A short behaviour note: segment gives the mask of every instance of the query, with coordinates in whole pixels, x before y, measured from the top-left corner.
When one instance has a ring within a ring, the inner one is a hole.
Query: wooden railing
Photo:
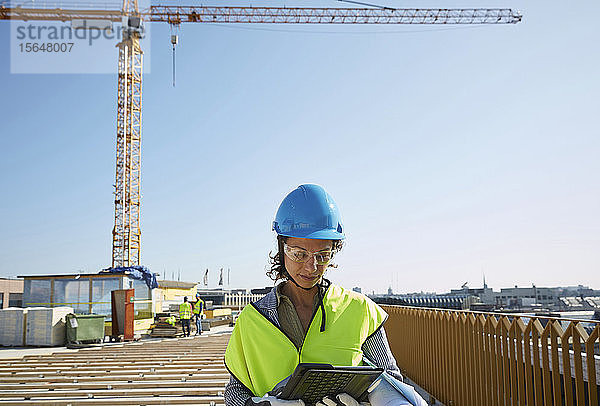
[[[597,406],[600,398],[600,358],[598,354],[600,323],[594,322],[519,315],[416,308],[397,306],[383,306],[390,316],[385,326],[391,348],[403,373],[437,399],[448,406],[534,405]],[[568,325],[563,329],[561,322]]]

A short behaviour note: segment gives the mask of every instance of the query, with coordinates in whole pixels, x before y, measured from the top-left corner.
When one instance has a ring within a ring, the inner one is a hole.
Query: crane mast
[[[114,225],[112,233],[112,267],[125,267],[140,264],[141,244],[140,214],[141,198],[141,133],[143,53],[140,46],[140,39],[143,31],[142,20],[139,13],[137,0],[123,0],[123,25],[122,40],[117,44],[118,50],[117,118],[116,169],[114,197]]]
[[[519,23],[523,17],[518,11],[502,8],[472,9],[404,9],[382,8],[319,8],[168,6],[156,5],[144,10],[139,10],[137,0],[123,0],[122,10],[42,8],[0,5],[0,20],[47,21],[70,21],[76,19],[97,19],[123,23],[122,41],[118,43],[117,124],[116,171],[114,197],[114,226],[112,232],[112,267],[140,265],[141,243],[140,215],[141,195],[141,133],[143,52],[140,46],[140,40],[143,33],[143,21],[154,22],[166,22],[176,27],[183,23],[243,23],[304,24],[507,24]]]

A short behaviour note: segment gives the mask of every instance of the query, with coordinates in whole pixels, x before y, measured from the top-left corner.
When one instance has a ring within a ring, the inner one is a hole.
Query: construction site
[[[456,245],[462,230],[455,221],[467,216],[455,207],[471,207],[466,196],[435,206],[457,190],[490,190],[495,169],[473,170],[474,164],[522,159],[523,168],[531,168],[531,157],[518,132],[496,123],[489,141],[479,139],[472,144],[490,144],[489,156],[467,150],[470,135],[509,116],[503,107],[524,111],[520,127],[527,128],[530,118],[543,113],[527,112],[529,102],[512,97],[513,89],[534,82],[533,73],[513,88],[511,76],[517,68],[507,64],[496,70],[493,64],[505,61],[522,34],[508,30],[525,24],[528,14],[515,8],[518,4],[493,8],[487,0],[480,6],[381,4],[348,0],[296,4],[185,4],[124,0],[120,4],[9,1],[0,3],[0,24],[10,25],[10,74],[61,84],[56,94],[21,100],[28,109],[9,112],[3,140],[23,125],[23,134],[48,133],[53,145],[31,141],[30,163],[50,154],[52,160],[22,170],[27,175],[7,176],[5,190],[13,190],[15,202],[6,207],[6,268],[0,274],[0,405],[154,405],[155,404],[235,405],[231,394],[226,402],[226,385],[238,384],[253,395],[245,405],[281,405],[270,397],[275,392],[255,391],[260,372],[244,381],[230,365],[251,364],[252,354],[235,363],[227,345],[243,342],[243,347],[270,348],[271,343],[244,341],[246,331],[236,326],[244,309],[266,317],[256,303],[275,299],[278,307],[285,288],[276,288],[270,279],[292,281],[300,293],[317,287],[310,299],[312,316],[303,318],[295,301],[298,322],[307,341],[314,323],[348,337],[343,327],[335,327],[338,309],[326,307],[324,277],[297,283],[284,261],[327,270],[346,236],[335,212],[325,227],[334,238],[293,233],[308,227],[306,220],[286,235],[287,223],[278,217],[287,198],[302,189],[305,197],[321,187],[305,180],[336,183],[323,173],[348,174],[338,194],[347,200],[351,221],[362,216],[362,232],[373,241],[357,238],[339,264],[351,262],[351,276],[335,281],[336,263],[328,273],[335,283],[341,281],[354,298],[368,297],[381,310],[381,324],[362,328],[362,344],[381,333],[388,356],[395,360],[399,379],[416,394],[413,398],[398,389],[406,403],[378,403],[369,396],[384,379],[387,367],[357,360],[352,367],[369,366],[379,373],[356,398],[355,405],[600,405],[600,322],[537,310],[551,300],[548,288],[503,290],[501,299],[526,302],[532,312],[471,305],[475,290],[463,285],[464,297],[422,293],[430,287],[410,283],[437,283],[414,259],[405,263],[397,257],[411,254],[434,257],[425,266],[439,266],[469,249]],[[510,218],[476,218],[471,234],[472,257],[493,250],[478,242],[490,229],[502,237],[488,244],[498,248],[497,260],[511,239],[515,249],[526,244],[501,227],[513,220],[517,224],[534,220],[540,204],[521,218],[518,209],[508,205],[495,211],[510,213]],[[51,32],[85,33],[82,42],[90,41],[78,71],[68,71],[63,62],[42,62],[44,53],[63,57],[81,42],[52,41]],[[583,259],[596,258],[595,252],[567,253],[581,262],[581,274],[574,274],[582,294],[571,298],[587,311],[600,314],[599,302],[583,291],[596,282]],[[448,224],[438,239],[453,252],[440,258],[418,247],[422,235],[439,233],[430,224]],[[586,211],[597,197],[584,198],[573,188],[570,203],[586,218],[575,230],[595,229]],[[397,213],[405,209],[404,196],[423,193],[423,200],[414,203],[415,218],[433,222],[411,223]],[[31,119],[44,104],[51,110],[78,93],[83,99],[64,106],[63,116]],[[585,146],[582,173],[595,173],[597,144]],[[406,277],[399,277],[396,268],[382,276],[364,272],[368,260],[395,257],[373,268],[388,270],[397,266]],[[436,145],[431,163],[422,164],[418,158],[422,137]],[[13,169],[24,160],[14,151],[24,146],[7,142],[5,165]],[[150,26],[162,42],[149,77]],[[286,175],[300,186],[283,199],[274,220],[271,211],[289,185],[281,185]],[[93,41],[109,39],[109,57],[103,54],[92,63]],[[144,180],[151,191],[142,195],[142,135],[148,132],[156,146],[144,144]],[[460,47],[464,64],[436,66]],[[440,43],[432,53],[411,39],[412,34]],[[397,35],[403,47],[391,49],[376,42],[382,37]],[[302,353],[304,342],[295,345],[294,362],[320,364]],[[433,179],[445,173],[464,181],[449,188]],[[545,230],[553,246],[544,246],[545,253],[557,247],[558,226]],[[571,150],[559,141],[541,162]],[[206,27],[227,39],[217,43],[208,31],[187,35],[193,27]],[[421,293],[392,297],[392,284]],[[103,158],[102,164],[94,166],[95,158],[111,144],[112,156]],[[114,128],[109,140],[89,140],[107,128]],[[114,73],[110,90],[105,80],[86,73]],[[307,246],[288,246],[287,237],[312,241]],[[446,44],[443,35],[459,35],[465,44]],[[498,61],[486,62],[486,57],[473,56],[485,49],[488,60],[499,46]],[[17,80],[2,87],[19,98]],[[327,193],[322,205],[332,212],[338,209]],[[410,69],[414,77],[389,75],[395,69]],[[272,251],[258,247],[276,232]],[[463,263],[437,275],[459,275]],[[107,192],[105,176],[108,157],[112,190]],[[522,190],[519,182],[509,179],[505,190]],[[40,176],[26,191],[15,186]],[[523,40],[518,51],[527,54],[533,46]],[[273,278],[279,259],[285,278]],[[302,42],[325,44],[315,53]],[[414,235],[398,237],[397,230],[417,230]],[[361,318],[376,311],[368,305],[359,312]],[[277,58],[286,61],[292,73],[283,72]],[[245,29],[251,39],[236,47]],[[388,296],[374,293],[389,283]],[[423,130],[423,123],[432,122],[436,131]],[[432,60],[419,66],[417,54]],[[490,193],[490,208],[501,199]],[[568,260],[549,259],[539,267]],[[561,129],[572,121],[545,126]],[[507,137],[516,144],[502,149]],[[289,339],[281,324],[271,323]],[[471,126],[469,115],[482,117]],[[540,193],[539,203],[553,200]],[[318,245],[322,240],[333,241],[330,247]],[[334,354],[339,344],[324,347]],[[540,179],[523,169],[539,186]],[[31,217],[25,218],[17,208],[22,207]],[[315,154],[328,150],[327,160]],[[56,183],[41,176],[46,170]],[[418,124],[410,124],[412,116],[421,118]],[[453,94],[457,99],[442,97],[438,93]],[[419,108],[432,110],[421,117]]]

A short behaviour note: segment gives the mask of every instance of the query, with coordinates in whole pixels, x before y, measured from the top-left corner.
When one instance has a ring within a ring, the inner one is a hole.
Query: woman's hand
[[[317,402],[315,406],[361,406],[368,405],[368,403],[360,403],[355,399],[351,396],[346,393],[342,393],[335,396],[335,399],[331,399],[330,397],[326,397],[321,400],[323,401]]]
[[[280,399],[274,396],[268,396],[266,395],[262,397],[253,397],[249,399],[245,406],[305,406],[305,403],[301,399],[295,400],[288,400]]]

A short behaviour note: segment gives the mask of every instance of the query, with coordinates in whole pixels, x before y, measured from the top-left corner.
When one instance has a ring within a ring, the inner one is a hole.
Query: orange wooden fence
[[[390,316],[385,326],[391,348],[403,373],[447,406],[485,406],[532,405],[599,406],[600,385],[600,358],[598,354],[600,323],[562,319],[563,327],[560,319],[505,314],[418,308],[399,306],[383,306]]]

